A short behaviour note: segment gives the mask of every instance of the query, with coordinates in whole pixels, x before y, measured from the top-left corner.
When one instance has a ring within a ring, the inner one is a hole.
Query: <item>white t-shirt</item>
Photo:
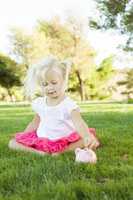
[[[71,119],[71,117],[70,115],[72,110],[79,108],[75,101],[74,101],[69,97],[65,97],[65,99],[57,105],[55,106],[48,106],[46,103],[46,97],[39,97],[32,101],[32,108],[40,117],[40,122],[37,132],[38,137],[44,137],[52,140],[59,139],[65,136],[67,136],[74,131],[75,131],[75,128]]]

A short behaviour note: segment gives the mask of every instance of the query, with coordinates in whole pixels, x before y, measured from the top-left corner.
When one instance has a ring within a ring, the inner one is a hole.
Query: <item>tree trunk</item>
[[[84,86],[82,78],[81,79],[80,74],[78,70],[76,70],[76,72],[79,82],[79,83],[80,88],[79,86],[80,90],[79,92],[80,92],[81,101],[85,100],[85,97]]]
[[[12,94],[9,88],[7,88],[8,95],[9,97],[11,102],[13,102]]]

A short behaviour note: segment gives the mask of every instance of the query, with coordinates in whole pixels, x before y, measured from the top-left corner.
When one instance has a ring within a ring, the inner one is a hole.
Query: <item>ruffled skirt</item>
[[[76,132],[72,132],[69,136],[60,138],[61,139],[51,140],[47,138],[42,137],[38,137],[36,131],[31,131],[33,132],[22,132],[16,133],[16,134],[15,138],[17,142],[23,144],[25,146],[30,147],[34,149],[48,153],[50,153],[63,152],[70,144],[75,142],[81,139],[81,136]],[[89,133],[89,132],[95,136],[96,138],[96,133],[95,128],[89,128],[88,135]]]

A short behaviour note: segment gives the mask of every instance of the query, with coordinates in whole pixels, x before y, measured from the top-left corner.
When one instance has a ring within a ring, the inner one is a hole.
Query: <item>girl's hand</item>
[[[95,136],[93,136],[90,132],[88,135],[88,127],[84,120],[83,119],[78,109],[76,109],[71,112],[71,116],[73,123],[75,127],[75,128],[82,138],[83,138],[85,147],[87,147],[91,149],[95,149],[99,146],[99,142]]]
[[[84,141],[84,146],[89,148],[92,149],[96,149],[99,145],[99,143],[97,139],[91,134],[90,135],[88,134],[86,135],[85,135],[83,139]]]

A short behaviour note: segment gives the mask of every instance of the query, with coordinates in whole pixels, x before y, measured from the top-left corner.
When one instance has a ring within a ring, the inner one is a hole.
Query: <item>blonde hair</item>
[[[57,68],[61,70],[64,81],[64,91],[67,89],[68,79],[71,67],[71,63],[69,60],[59,61],[56,57],[52,56],[50,56],[29,67],[26,77],[24,81],[24,93],[26,98],[28,99],[32,99],[37,91],[38,92],[42,95],[41,80],[43,80],[45,76],[46,71],[50,69],[54,69],[56,70]]]

